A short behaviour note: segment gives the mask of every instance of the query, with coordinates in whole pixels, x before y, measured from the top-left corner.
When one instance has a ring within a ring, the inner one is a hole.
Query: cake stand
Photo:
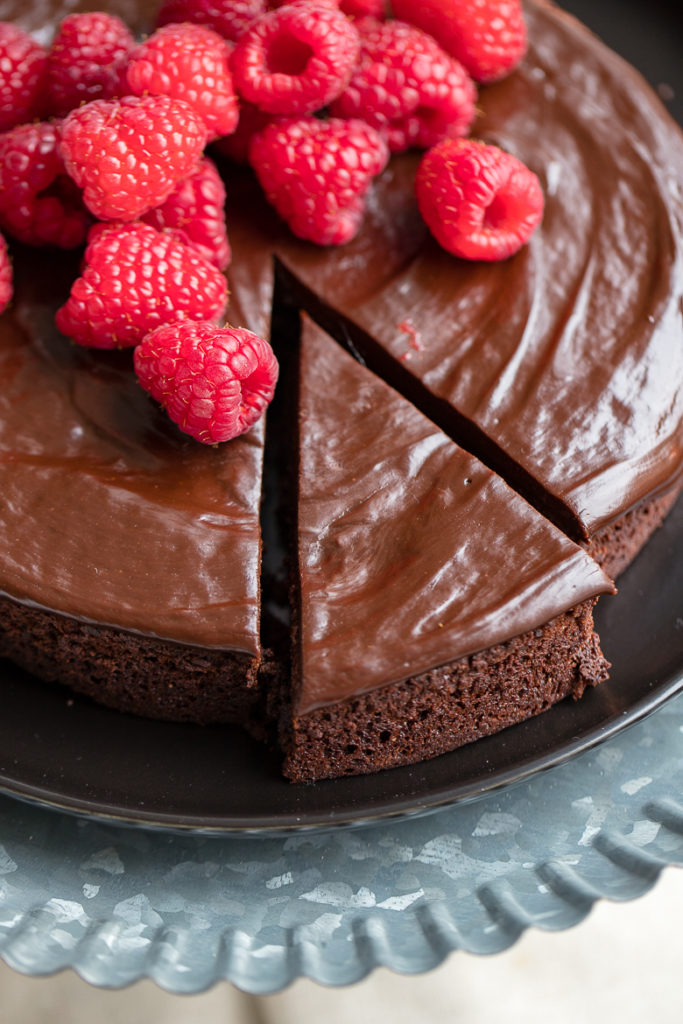
[[[292,828],[289,832],[204,834],[200,822],[214,820],[203,810],[193,832],[127,826],[95,816],[79,816],[18,799],[22,787],[12,782],[14,796],[0,795],[0,955],[10,966],[33,976],[71,967],[95,986],[121,987],[147,976],[174,993],[195,993],[224,978],[250,993],[272,993],[302,975],[331,986],[353,983],[381,964],[404,973],[428,971],[456,949],[487,955],[510,947],[527,927],[562,930],[581,922],[597,898],[627,900],[647,892],[663,867],[683,863],[683,694],[674,695],[683,683],[683,603],[679,528],[676,543],[661,554],[669,572],[667,655],[671,667],[654,701],[647,696],[658,680],[641,671],[642,697],[634,715],[630,700],[603,691],[605,731],[566,737],[557,756],[521,767],[512,784],[503,770],[495,787],[471,785],[457,804],[435,808],[451,783],[439,776],[437,793],[426,766],[411,770],[419,800],[402,790],[406,774],[383,773],[397,780],[393,804],[402,811],[422,811],[396,820],[387,818],[388,790],[361,789],[373,823],[344,828],[347,804],[334,816],[335,828]],[[680,82],[678,4],[616,0],[597,5],[586,0],[563,2],[658,84]],[[49,731],[36,737],[32,712],[16,704],[17,724],[25,733],[15,748],[19,757],[32,749],[33,774],[24,794],[39,798],[43,774],[52,792],[61,785],[52,765],[65,750],[51,751]],[[648,553],[665,543],[670,523],[640,557],[642,578],[631,577],[643,624],[660,596],[656,566],[646,587]],[[512,766],[520,767],[516,746],[520,732],[511,731],[492,741],[502,765],[509,745]],[[637,646],[663,654],[658,632],[645,628]],[[4,741],[5,777],[13,776],[12,743]],[[99,772],[105,790],[126,765]],[[88,792],[70,800],[71,810],[86,809]],[[99,766],[92,761],[80,774],[87,781]],[[682,89],[671,108],[683,117]],[[130,746],[130,754],[155,759],[148,745],[142,753]],[[137,800],[136,819],[145,820],[144,801]],[[253,791],[243,788],[242,798],[250,811]],[[478,745],[485,780],[487,747]],[[94,738],[92,758],[107,757]],[[180,746],[175,757],[182,777],[184,751]],[[468,769],[477,783],[471,754],[466,754]],[[619,732],[619,716],[634,724]],[[192,823],[192,806],[179,817]],[[231,786],[229,769],[220,785]],[[284,814],[291,826],[294,807]],[[324,820],[318,805],[315,824]]]

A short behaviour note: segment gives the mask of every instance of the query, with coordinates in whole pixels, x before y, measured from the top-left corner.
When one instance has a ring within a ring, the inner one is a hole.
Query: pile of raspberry
[[[359,231],[368,189],[392,154],[414,147],[427,149],[415,180],[418,204],[437,241],[458,257],[504,259],[524,243],[542,216],[543,200],[536,176],[510,154],[467,138],[476,116],[477,82],[491,82],[510,72],[523,56],[527,39],[519,0],[393,0],[393,19],[379,0],[164,0],[154,34],[137,43],[121,19],[103,12],[69,15],[59,25],[49,50],[14,25],[0,22],[0,230],[23,244],[86,249],[82,269],[56,319],[58,328],[76,343],[100,348],[133,347],[137,378],[184,432],[207,444],[230,439],[249,429],[271,400],[279,371],[270,344],[245,330],[221,325],[228,299],[224,272],[230,261],[223,182],[205,148],[212,142],[233,159],[252,165],[269,201],[296,235],[322,245],[343,244]],[[4,238],[0,235],[0,311],[11,299],[11,265]]]

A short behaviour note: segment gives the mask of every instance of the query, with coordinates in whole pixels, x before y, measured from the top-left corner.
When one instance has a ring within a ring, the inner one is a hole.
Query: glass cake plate
[[[619,597],[601,599],[596,620],[606,655],[614,663],[610,680],[580,700],[425,764],[362,778],[291,787],[280,778],[277,759],[237,730],[149,722],[114,713],[0,664],[3,693],[0,739],[0,879],[0,956],[16,969],[35,975],[71,966],[93,984],[118,987],[148,976],[172,992],[197,992],[224,978],[251,992],[271,993],[301,975],[332,986],[354,982],[382,963],[404,973],[428,970],[456,948],[486,954],[506,949],[529,925],[558,931],[581,921],[597,898],[631,899],[649,890],[664,865],[683,864],[683,561],[683,500],[620,581]],[[565,4],[644,72],[683,122],[679,2],[569,0]]]

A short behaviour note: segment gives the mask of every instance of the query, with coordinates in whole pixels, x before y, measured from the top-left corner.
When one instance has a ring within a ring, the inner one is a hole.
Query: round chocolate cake
[[[55,329],[54,314],[68,293],[80,256],[14,247],[15,299],[0,321],[0,525],[0,653],[42,678],[62,683],[118,710],[167,719],[238,723],[257,735],[279,737],[288,778],[301,781],[372,771],[429,758],[533,715],[605,678],[608,668],[593,627],[592,608],[666,515],[681,488],[683,417],[683,137],[642,78],[577,22],[543,0],[526,3],[530,51],[507,79],[481,89],[473,134],[518,155],[540,177],[546,199],[545,219],[527,247],[501,264],[465,263],[440,249],[420,219],[412,187],[419,154],[395,156],[373,187],[364,224],[354,241],[333,250],[296,239],[266,202],[252,173],[222,160],[231,248],[229,321],[271,338],[284,372],[268,422],[221,446],[206,449],[179,432],[135,382],[130,352],[101,353],[74,346]],[[0,14],[45,39],[73,3],[4,0]],[[152,27],[157,5],[107,0],[75,7],[115,11],[138,33]],[[289,578],[262,561],[262,535],[286,524]],[[282,631],[283,597],[288,588],[291,617]]]

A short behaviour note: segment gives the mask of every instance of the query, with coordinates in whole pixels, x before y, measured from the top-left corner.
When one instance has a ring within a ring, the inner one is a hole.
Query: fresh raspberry
[[[208,138],[216,138],[234,132],[238,119],[238,106],[228,62],[230,53],[229,46],[223,38],[212,30],[196,24],[168,24],[161,28],[135,50],[128,65],[127,76],[129,91],[138,96],[164,95],[183,100],[191,105],[207,126]]]
[[[226,230],[225,211],[225,189],[221,178],[213,162],[205,156],[195,170],[175,188],[165,203],[144,215],[143,220],[159,230],[172,229],[220,270],[225,270],[230,262],[230,249]]]
[[[137,345],[147,332],[173,319],[218,320],[222,315],[228,298],[225,277],[195,250],[171,232],[160,232],[149,225],[137,222],[129,225],[94,225],[86,250],[82,275],[74,282],[68,302],[57,311],[56,322],[59,329],[79,344],[100,348],[116,348]]]
[[[42,116],[48,52],[29,35],[9,22],[0,22],[0,132]]]
[[[398,21],[364,23],[360,36],[361,48],[360,60],[346,89],[331,106],[333,117],[360,117],[381,132],[392,152],[400,152],[412,146],[429,147],[446,138],[456,138],[466,135],[475,117],[476,88],[462,65],[443,51],[433,38],[415,27]]]
[[[71,112],[63,124],[61,149],[68,172],[83,189],[85,203],[95,216],[103,220],[132,220],[164,202],[173,190],[197,165],[205,142],[206,128],[194,109],[182,101],[163,96],[153,96],[142,98],[128,96],[119,101],[95,101]]]
[[[129,55],[134,46],[134,38],[124,23],[116,16],[102,12],[70,14],[61,23],[48,55],[48,68],[47,87],[50,112],[58,116],[64,116],[83,103],[99,99],[112,99],[126,93],[125,68]]]
[[[505,76],[519,63],[526,51],[527,39],[521,0],[392,0],[392,9],[395,17],[415,25],[436,38],[444,49],[462,63],[471,76],[478,82],[490,82]]]
[[[227,441],[244,433],[259,419],[272,398],[278,375],[278,365],[269,343],[245,329],[217,328],[214,323],[178,321],[162,326],[149,333],[137,347],[134,354],[135,367],[141,386],[163,405],[170,418],[184,431],[202,443],[211,444]]]
[[[342,92],[350,78],[359,53],[359,36],[352,23],[337,10],[303,2],[296,2],[271,12],[248,29],[237,44],[231,62],[234,80],[239,93],[245,98],[267,112],[293,115],[312,113],[324,106]]]
[[[252,137],[275,119],[275,115],[269,115],[244,99],[240,103],[239,118],[236,130],[231,134],[220,139],[215,143],[213,149],[237,163],[247,164],[249,159],[249,149]]]
[[[69,249],[79,246],[85,239],[91,219],[83,203],[80,191],[67,173],[59,150],[60,126],[57,122],[20,125],[0,136],[0,227],[20,241],[30,245],[53,246]]]
[[[157,25],[161,26],[169,23],[192,22],[212,29],[229,41],[236,42],[250,24],[263,15],[267,9],[266,0],[163,0],[157,19]]]
[[[495,146],[472,140],[445,140],[424,155],[416,179],[416,192],[419,209],[430,230],[442,247],[457,256],[475,260],[502,260],[517,252],[528,240],[542,219],[544,199],[538,177],[518,159]]]
[[[4,237],[0,233],[0,313],[4,312],[12,298],[13,292],[13,283],[12,266]]]
[[[250,159],[267,197],[296,235],[322,245],[341,244],[350,240],[357,233],[364,211],[363,197],[370,185],[371,179],[383,170],[388,160],[388,149],[378,133],[362,121],[332,119],[325,121],[312,118],[274,122],[252,138]]]

